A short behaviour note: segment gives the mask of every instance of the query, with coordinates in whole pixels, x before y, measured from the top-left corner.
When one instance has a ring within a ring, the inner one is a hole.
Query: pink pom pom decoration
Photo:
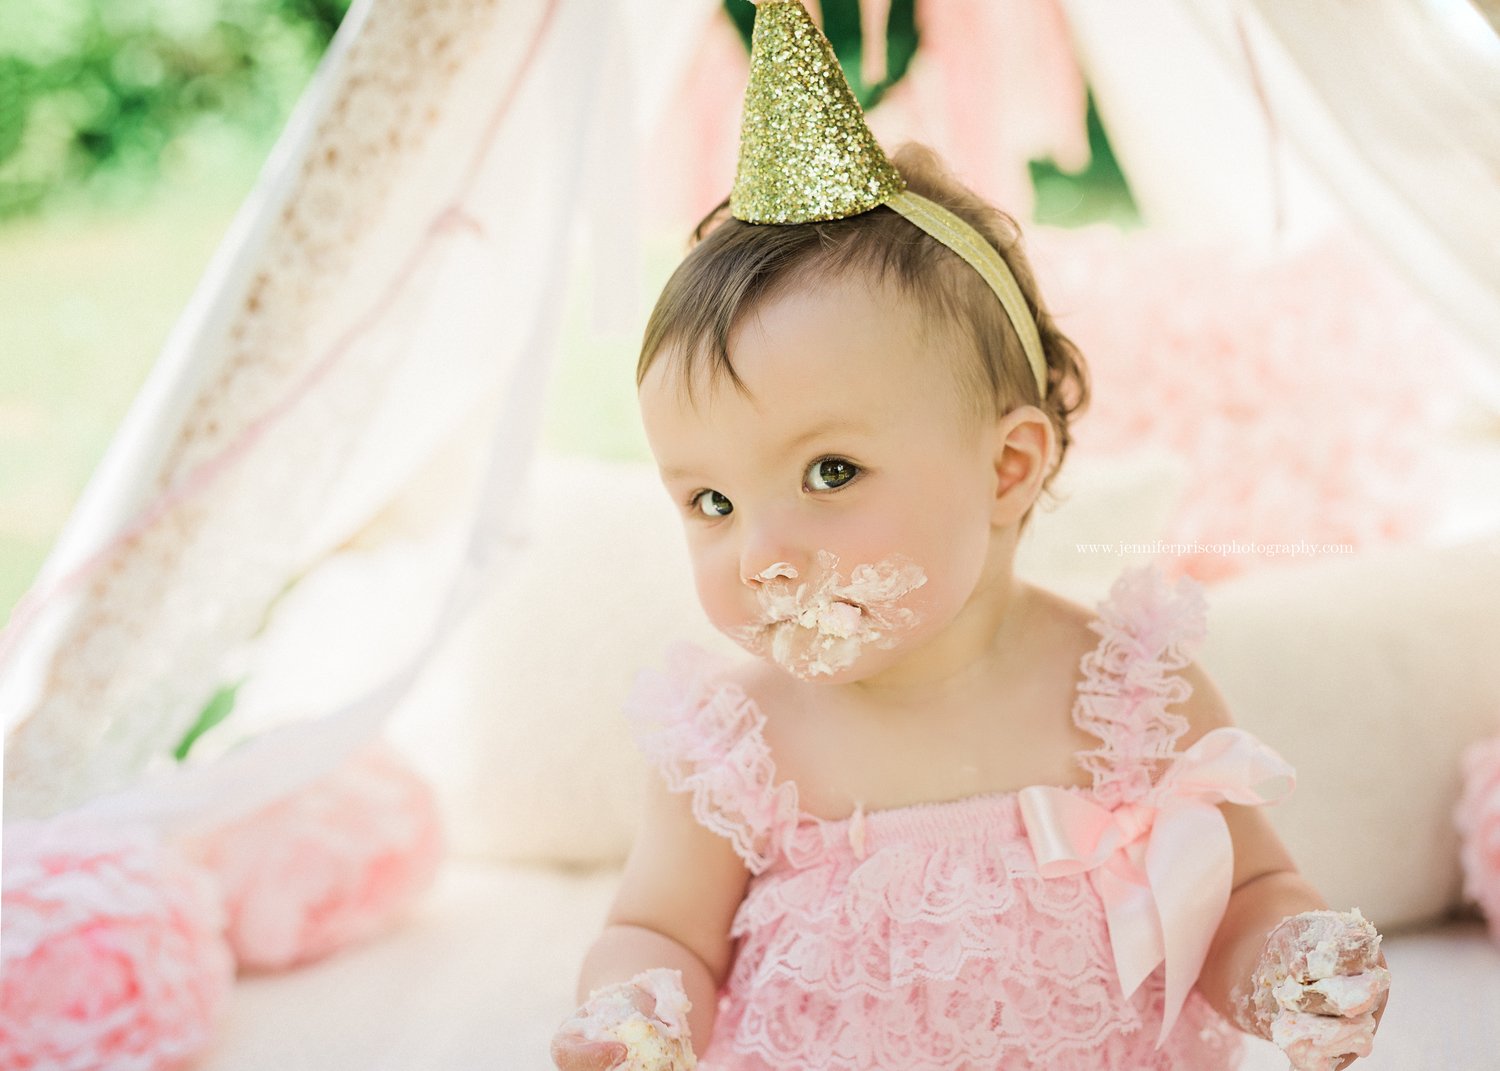
[[[294,795],[236,822],[183,842],[188,853],[218,876],[228,916],[227,936],[241,968],[267,970],[307,963],[383,930],[431,884],[444,852],[441,822],[433,792],[387,745],[380,742],[353,757],[345,766]]]
[[[1453,818],[1460,837],[1460,860],[1463,873],[1463,895],[1478,904],[1485,917],[1492,939],[1500,946],[1500,735],[1470,744],[1462,754],[1462,787],[1461,796],[1453,811]]]
[[[57,1071],[156,1071],[183,1066],[207,1047],[235,977],[233,959],[222,935],[223,912],[212,879],[147,832],[66,819],[15,822],[5,826],[3,854],[3,976],[0,980],[0,1068]]]
[[[1360,548],[1415,540],[1424,534],[1441,500],[1442,456],[1436,449],[1459,404],[1472,351],[1409,289],[1347,238],[1337,237],[1268,265],[1230,246],[1186,245],[1163,236],[1098,226],[1077,231],[1035,228],[1028,239],[1039,281],[1058,326],[1082,349],[1092,377],[1093,402],[1075,423],[1077,454],[1114,454],[1147,445],[1168,449],[1189,463],[1189,483],[1163,540],[1188,543],[1341,543]],[[1206,583],[1274,563],[1270,556],[1202,551],[1163,562],[1171,576],[1187,573]]]

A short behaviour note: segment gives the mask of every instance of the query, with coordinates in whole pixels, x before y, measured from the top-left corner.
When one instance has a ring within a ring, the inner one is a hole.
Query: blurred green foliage
[[[1033,215],[1037,223],[1054,226],[1079,226],[1096,221],[1108,221],[1126,229],[1141,226],[1139,210],[1130,192],[1127,180],[1112,150],[1090,90],[1087,99],[1086,127],[1090,150],[1090,162],[1084,169],[1075,173],[1063,171],[1051,160],[1031,160],[1028,166],[1036,193]]]
[[[903,77],[918,46],[919,37],[915,22],[915,0],[891,0],[886,28],[886,77],[877,83],[867,85],[860,76],[863,50],[862,15],[858,0],[821,0],[822,29],[834,50],[844,74],[861,106],[867,111],[876,105],[887,90]],[[723,6],[749,50],[756,8],[740,0],[723,0]]]
[[[0,0],[0,219],[29,213],[70,197],[93,204],[133,202],[146,196],[153,182],[174,168],[190,169],[197,158],[239,143],[262,145],[273,139],[348,7],[347,0],[17,0]]]

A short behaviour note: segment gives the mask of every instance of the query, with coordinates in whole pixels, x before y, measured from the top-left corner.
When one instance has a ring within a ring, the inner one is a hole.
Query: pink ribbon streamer
[[[1282,800],[1295,789],[1295,770],[1276,752],[1242,729],[1222,726],[1207,733],[1173,761],[1150,792],[1139,801],[1108,809],[1092,800],[1049,785],[1027,787],[1017,795],[1021,814],[1043,878],[1088,872],[1104,904],[1115,964],[1124,998],[1128,999],[1159,963],[1166,962],[1165,1008],[1157,1048],[1164,1042],[1198,976],[1230,897],[1234,862],[1233,844],[1219,802],[1257,806]]]
[[[884,80],[888,74],[887,33],[891,0],[860,0],[862,42],[861,51],[861,79],[867,87],[873,86]]]

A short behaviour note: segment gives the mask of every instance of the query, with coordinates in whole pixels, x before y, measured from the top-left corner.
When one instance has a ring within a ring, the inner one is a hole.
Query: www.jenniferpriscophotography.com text
[[[1353,555],[1356,549],[1353,543],[1329,543],[1300,540],[1293,542],[1247,542],[1233,541],[1204,543],[1200,542],[1171,542],[1159,540],[1151,542],[1115,542],[1075,543],[1076,552],[1084,554],[1146,555],[1197,555],[1214,554],[1226,556],[1252,555],[1270,557],[1308,557],[1322,555]]]

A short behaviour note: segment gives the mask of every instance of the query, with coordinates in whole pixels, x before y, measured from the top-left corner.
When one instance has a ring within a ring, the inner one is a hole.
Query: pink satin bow
[[[1143,799],[1111,809],[1055,786],[1031,786],[1018,793],[1020,809],[1041,875],[1049,878],[1088,871],[1104,903],[1115,964],[1125,999],[1165,959],[1165,1007],[1157,1047],[1166,1039],[1199,972],[1228,903],[1233,875],[1233,844],[1219,802],[1261,806],[1287,797],[1295,787],[1295,770],[1273,750],[1242,729],[1222,726],[1205,734],[1191,747],[1178,756]]]

